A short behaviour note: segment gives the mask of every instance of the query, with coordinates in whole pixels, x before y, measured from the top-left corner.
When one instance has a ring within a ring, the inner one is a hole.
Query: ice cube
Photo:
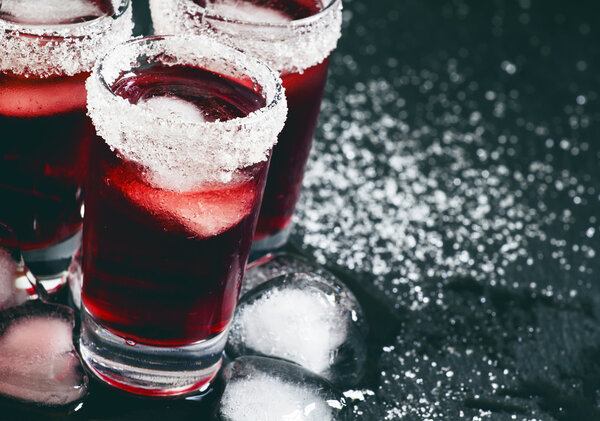
[[[252,211],[255,197],[254,190],[243,184],[237,185],[233,182],[228,185],[217,188],[198,191],[182,192],[173,191],[156,188],[139,180],[139,175],[136,170],[120,166],[112,170],[109,175],[111,185],[122,190],[122,194],[138,206],[145,208],[158,218],[163,219],[167,225],[176,223],[201,238],[213,236],[225,231],[238,223]]]
[[[2,309],[21,304],[29,298],[28,290],[33,293],[32,286],[27,276],[33,276],[27,269],[23,260],[16,236],[10,228],[3,224],[0,224],[0,309]]]
[[[11,253],[4,248],[0,246],[0,309],[2,309],[21,304],[27,300],[29,295],[26,291],[17,287],[18,280],[24,277],[23,266],[20,265],[18,261],[15,261]]]
[[[241,291],[241,295],[269,280],[282,275],[297,272],[314,273],[330,279],[336,279],[333,275],[317,265],[310,262],[301,256],[290,253],[281,252],[276,254],[269,254],[249,264],[243,280]]]
[[[254,4],[249,1],[239,0],[219,0],[212,2],[208,2],[207,9],[211,14],[234,20],[259,23],[283,23],[291,21],[293,19],[282,12],[271,7]]]
[[[83,371],[79,357],[74,348],[72,333],[74,325],[74,318],[72,310],[65,306],[43,303],[39,301],[32,301],[20,306],[11,308],[0,312],[0,394],[19,400],[27,401],[46,406],[66,405],[82,399],[87,390],[87,378]]]
[[[33,25],[50,24],[63,24],[87,21],[95,18],[107,15],[107,12],[101,8],[97,2],[86,0],[2,0],[0,3],[0,18],[17,23]]]
[[[361,377],[366,357],[366,343],[367,329],[363,313],[355,297],[341,282],[312,273],[292,273],[270,280],[243,296],[236,310],[231,327],[227,350],[228,354],[234,357],[242,355],[259,355],[285,359],[299,364],[339,385],[355,385]]]
[[[202,122],[206,121],[205,116],[200,109],[190,102],[174,96],[155,96],[139,102],[138,105],[143,108],[151,111],[157,116],[165,118],[174,118],[192,122]]]
[[[273,420],[316,421],[343,420],[347,415],[346,403],[342,395],[326,380],[294,364],[275,359],[259,357],[240,357],[228,365],[224,370],[226,385],[218,409],[218,418],[222,421]]]

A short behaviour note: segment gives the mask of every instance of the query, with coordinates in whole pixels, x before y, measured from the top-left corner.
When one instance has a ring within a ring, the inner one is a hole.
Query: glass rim
[[[97,76],[105,91],[115,98],[124,98],[113,91],[103,74],[105,62],[113,54],[121,48],[126,48],[128,45],[167,40],[176,38],[185,39],[191,39],[195,38],[202,39],[207,39],[205,37],[194,35],[153,35],[144,37],[130,39],[115,45],[99,57],[91,77]],[[276,106],[281,101],[284,96],[284,91],[276,72],[263,62],[237,48],[212,40],[219,43],[220,47],[231,52],[238,56],[250,61],[255,65],[260,66],[269,71],[276,77],[276,89],[270,101],[263,92],[263,94],[266,104],[251,114],[258,115],[265,113]],[[211,122],[185,122],[188,124],[202,126],[211,125],[224,122],[218,120]],[[225,121],[241,121],[248,118],[247,116],[230,119]],[[157,116],[154,118],[167,122],[172,121],[172,119]],[[132,69],[120,69],[120,71],[127,71]],[[202,51],[198,51],[198,55],[202,55]],[[262,83],[260,88],[264,89],[265,87]],[[181,124],[181,121],[177,120],[176,124]]]
[[[59,24],[23,24],[13,22],[0,18],[0,31],[14,35],[25,37],[32,37],[58,39],[77,39],[104,32],[106,30],[110,29],[112,22],[122,17],[132,6],[132,0],[113,0],[114,13],[110,15],[102,16],[82,22]],[[89,31],[84,30],[89,29]]]
[[[216,21],[253,27],[264,28],[278,28],[285,29],[293,27],[296,28],[300,28],[304,26],[309,26],[317,22],[326,14],[335,8],[335,6],[340,4],[343,0],[330,0],[329,3],[316,13],[307,17],[293,20],[286,22],[263,22],[249,21],[238,19],[230,18],[216,14],[210,13],[207,7],[199,5],[192,0],[179,0],[191,3],[189,6],[193,9],[200,10],[203,17]]]
[[[157,35],[132,39],[112,46],[96,63],[86,83],[88,112],[100,138],[113,151],[117,151],[121,157],[146,167],[146,177],[151,184],[175,191],[188,191],[205,183],[218,183],[229,182],[237,171],[267,160],[285,121],[287,104],[280,76],[264,62],[238,49],[207,36],[197,35]],[[116,93],[112,86],[124,75],[131,74],[135,69],[155,62],[173,66],[189,66],[207,70],[247,85],[265,99],[265,105],[241,117],[210,121],[182,116],[175,113],[158,113],[152,108],[130,102],[127,98]]]

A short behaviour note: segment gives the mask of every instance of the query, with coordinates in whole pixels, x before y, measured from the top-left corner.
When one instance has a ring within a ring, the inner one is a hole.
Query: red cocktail
[[[72,258],[80,246],[82,186],[85,175],[89,141],[94,131],[87,114],[85,84],[97,52],[93,50],[104,45],[108,42],[127,38],[131,33],[132,23],[127,1],[92,0],[88,2],[50,1],[34,5],[24,1],[6,0],[0,3],[0,41],[3,50],[0,59],[0,129],[2,133],[0,146],[0,222],[12,227],[18,237],[26,261],[33,272],[43,281],[48,289],[53,289],[62,284]]]
[[[286,230],[290,225],[301,190],[304,172],[310,152],[326,79],[329,59],[305,70],[301,73],[282,73],[282,84],[286,90],[286,97],[288,101],[289,114],[274,150],[266,188],[254,240],[259,241]],[[267,248],[279,246],[285,242],[286,236]]]
[[[224,331],[233,314],[256,220],[260,197],[266,179],[267,161],[243,169],[236,180],[183,191],[162,189],[144,180],[144,167],[115,154],[100,138],[94,144],[88,188],[86,223],[84,234],[84,262],[85,286],[82,298],[86,308],[96,321],[116,334],[144,344],[178,346],[208,339]],[[157,100],[165,102],[158,107],[190,107],[190,114],[196,112],[207,121],[224,120],[245,116],[265,106],[265,100],[261,94],[233,80],[199,68],[156,65],[120,79],[111,87],[114,92],[135,104],[151,104]]]
[[[341,20],[341,0],[334,0],[324,4],[318,0],[150,0],[155,31],[163,33],[193,33],[208,34],[235,46],[263,60],[280,73],[288,100],[289,114],[284,128],[274,149],[260,215],[254,239],[253,249],[257,251],[279,247],[287,240],[295,207],[300,194],[303,175],[310,151],[326,79],[329,56],[340,36]]]
[[[284,121],[286,108],[282,89],[275,74],[265,65],[213,40],[199,37],[151,37],[119,45],[100,61],[88,83],[88,107],[99,137],[93,141],[86,195],[84,234],[81,353],[87,365],[98,377],[112,385],[134,393],[156,396],[183,394],[207,386],[219,368],[227,330],[235,308],[264,189],[271,150]]]

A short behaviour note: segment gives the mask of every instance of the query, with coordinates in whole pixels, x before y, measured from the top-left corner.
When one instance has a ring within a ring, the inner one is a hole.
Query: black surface
[[[320,126],[290,249],[325,263],[358,294],[371,327],[368,373],[359,387],[366,399],[352,403],[359,420],[400,420],[593,420],[600,419],[600,307],[598,275],[600,271],[600,163],[598,90],[600,79],[600,6],[597,1],[527,0],[346,0],[344,35],[333,57]],[[1,404],[0,419],[79,419],[112,420],[206,419],[216,394],[202,401],[185,400],[157,401],[134,399],[93,384],[88,400],[72,415]],[[406,196],[431,206],[428,221],[415,221],[401,231],[398,223],[389,226],[394,232],[383,235],[371,220],[344,221],[322,192],[334,189],[351,212],[369,203],[373,209],[407,208]],[[375,170],[363,182],[397,181],[397,189],[383,197],[370,191],[346,190],[340,179],[361,182],[348,168],[363,170],[369,165]],[[430,190],[418,191],[406,184],[415,180],[425,183],[432,179],[448,197],[462,199],[459,206],[433,210]],[[395,170],[390,158],[407,154],[420,159],[414,164],[422,178],[413,178]],[[370,149],[375,159],[362,161],[343,153],[341,142],[351,142],[355,150]],[[490,196],[486,215],[473,214],[482,191]],[[362,243],[347,231],[361,226],[372,242]],[[440,234],[438,247],[423,246],[432,233]],[[328,177],[318,175],[318,164],[328,164]],[[134,1],[139,16],[144,16],[143,1]],[[359,123],[359,134],[350,134],[352,121]],[[336,248],[339,244],[356,244],[356,250]],[[418,233],[415,243],[406,241],[407,233]],[[384,258],[381,271],[374,262],[375,255]],[[440,155],[431,152],[436,142],[442,143]],[[392,117],[392,124],[381,124],[384,113]],[[454,140],[440,142],[448,132]],[[148,31],[145,23],[137,31]],[[318,214],[311,220],[311,208]]]

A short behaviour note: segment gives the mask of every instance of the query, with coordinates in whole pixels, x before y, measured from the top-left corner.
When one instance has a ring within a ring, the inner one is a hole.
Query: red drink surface
[[[223,331],[230,321],[235,307],[258,213],[258,208],[266,179],[267,161],[241,171],[243,178],[224,184],[208,186],[191,191],[181,192],[166,190],[150,184],[144,179],[143,168],[111,152],[102,140],[98,139],[93,146],[90,176],[86,192],[86,218],[84,226],[84,282],[82,294],[83,303],[95,320],[116,334],[139,343],[162,346],[185,345],[210,338]],[[245,115],[265,105],[265,100],[260,94],[238,82],[201,69],[179,66],[170,67],[156,66],[118,80],[113,87],[113,91],[135,103],[152,97],[169,96],[187,100],[203,112],[208,120],[223,120]]]
[[[203,7],[207,7],[207,3],[230,3],[239,6],[246,4],[258,6],[263,8],[277,11],[289,18],[291,20],[295,20],[305,18],[313,15],[317,13],[321,10],[320,3],[314,0],[207,0],[193,0],[193,2]],[[252,16],[247,19],[252,22]]]
[[[282,84],[285,89],[288,106],[288,116],[284,127],[278,138],[278,143],[274,148],[267,183],[254,239],[260,240],[285,228],[290,224],[301,191],[304,172],[309,156],[320,109],[327,73],[329,58],[322,62],[299,73],[282,74]]]
[[[58,76],[41,79],[32,76],[28,78],[0,73],[0,186],[0,222],[7,224],[15,231],[24,250],[32,250],[42,248],[58,242],[74,234],[81,226],[80,208],[82,199],[81,188],[86,169],[87,148],[94,129],[86,113],[86,94],[84,84],[88,74],[80,74],[73,76]]]

